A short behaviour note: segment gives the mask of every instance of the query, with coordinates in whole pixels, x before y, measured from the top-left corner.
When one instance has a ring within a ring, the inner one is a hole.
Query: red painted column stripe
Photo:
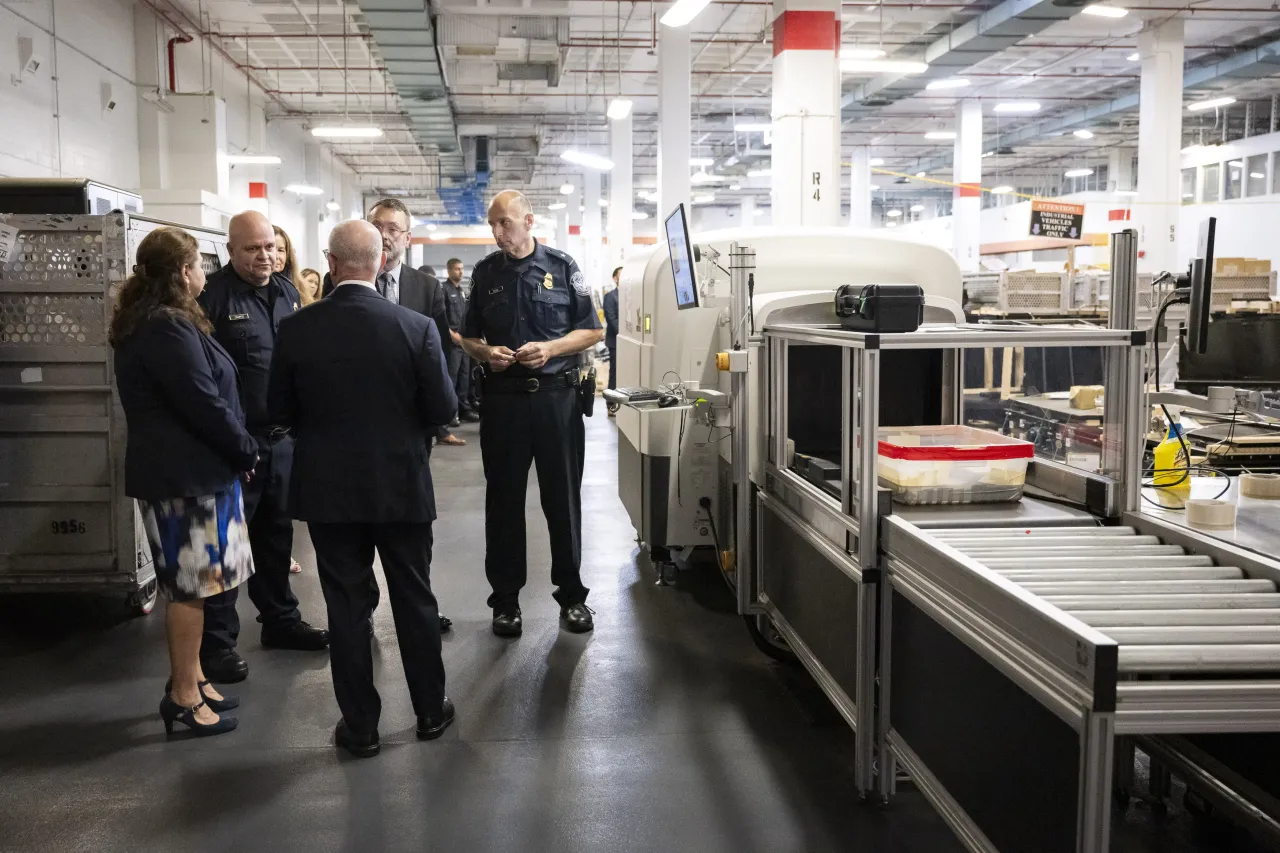
[[[835,51],[839,49],[840,38],[840,23],[833,11],[807,11],[795,10],[784,12],[776,18],[773,24],[773,53],[775,57],[787,50]]]
[[[581,225],[568,225],[568,234],[576,236],[581,234]]]
[[[1131,219],[1131,211],[1128,209],[1113,209],[1109,211],[1108,216],[1109,221],[1125,221]]]
[[[955,185],[954,196],[960,198],[979,197],[981,194],[981,187],[980,183],[959,183]]]

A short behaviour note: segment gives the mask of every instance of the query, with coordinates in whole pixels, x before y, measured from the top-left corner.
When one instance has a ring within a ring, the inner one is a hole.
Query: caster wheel
[[[128,603],[136,616],[146,616],[152,612],[158,599],[158,583],[154,578],[138,590],[128,596]]]

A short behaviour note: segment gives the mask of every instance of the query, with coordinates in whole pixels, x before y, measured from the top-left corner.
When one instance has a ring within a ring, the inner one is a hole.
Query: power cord
[[[704,496],[699,499],[699,505],[707,520],[712,534],[714,546],[716,550],[716,562],[719,569],[724,573],[724,567],[721,547],[717,529],[711,510],[712,501],[709,497]]]

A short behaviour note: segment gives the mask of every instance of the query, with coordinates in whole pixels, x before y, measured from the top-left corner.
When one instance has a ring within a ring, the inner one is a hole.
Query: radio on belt
[[[916,331],[923,321],[924,297],[923,289],[918,285],[895,284],[873,284],[863,286],[858,291],[855,285],[843,285],[837,289],[835,299],[835,311],[842,327],[848,330],[879,333],[910,332]]]

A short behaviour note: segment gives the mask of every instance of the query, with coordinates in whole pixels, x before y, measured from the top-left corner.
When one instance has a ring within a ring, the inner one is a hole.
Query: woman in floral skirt
[[[133,274],[121,289],[110,332],[118,391],[128,425],[125,491],[139,502],[153,557],[160,591],[167,599],[166,622],[171,678],[159,708],[168,733],[178,721],[200,736],[233,731],[238,721],[221,713],[238,706],[238,700],[220,695],[205,678],[198,659],[203,627],[203,599],[244,583],[254,573],[239,479],[256,466],[256,442],[246,431],[237,388],[238,374],[230,357],[209,334],[212,327],[195,300],[206,282],[197,241],[179,228],[160,228],[148,234],[139,245]]]

